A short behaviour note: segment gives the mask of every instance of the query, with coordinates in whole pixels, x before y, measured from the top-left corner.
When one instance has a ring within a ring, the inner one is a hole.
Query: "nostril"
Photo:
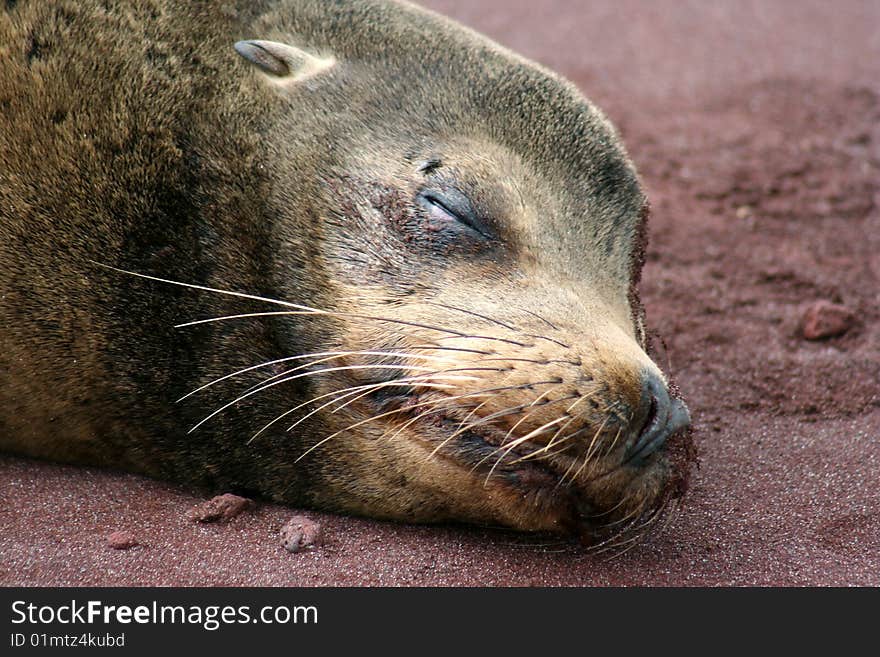
[[[642,390],[639,407],[634,415],[631,437],[623,460],[627,463],[639,464],[661,447],[672,434],[691,423],[687,408],[682,401],[670,398],[666,385],[654,374],[646,374],[643,378]]]
[[[639,436],[643,435],[652,425],[654,425],[657,419],[657,413],[658,409],[657,404],[657,399],[653,395],[649,397],[647,404],[647,411],[645,414],[645,419],[641,424],[641,428],[639,431]]]

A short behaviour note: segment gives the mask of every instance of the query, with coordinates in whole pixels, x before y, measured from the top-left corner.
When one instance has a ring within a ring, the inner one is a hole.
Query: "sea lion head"
[[[291,359],[264,386],[296,377],[301,389],[287,407],[276,408],[265,434],[289,428],[287,457],[313,474],[307,499],[319,506],[375,516],[416,521],[463,520],[531,530],[578,531],[641,525],[674,495],[687,474],[688,458],[674,455],[688,444],[689,412],[647,353],[643,314],[637,295],[648,206],[636,172],[609,120],[568,81],[439,16],[406,5],[305,3],[300,11],[274,16],[265,32],[235,47],[252,68],[241,68],[275,117],[266,157],[276,171],[271,193],[277,216],[277,247],[272,271],[278,298],[292,304],[291,318],[279,317]],[[315,321],[304,340],[301,326]]]

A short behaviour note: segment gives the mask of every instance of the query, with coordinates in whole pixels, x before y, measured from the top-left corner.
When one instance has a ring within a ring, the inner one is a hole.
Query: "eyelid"
[[[476,217],[468,199],[462,194],[455,192],[455,196],[460,196],[460,199],[450,198],[450,194],[443,194],[435,192],[431,190],[425,190],[419,195],[423,200],[439,208],[462,224],[467,226],[487,239],[492,237]],[[458,204],[454,201],[460,201]]]
[[[448,203],[434,194],[427,192],[422,195],[425,201],[440,208],[448,214],[460,221],[466,219],[462,215],[461,211],[458,211],[450,207]]]

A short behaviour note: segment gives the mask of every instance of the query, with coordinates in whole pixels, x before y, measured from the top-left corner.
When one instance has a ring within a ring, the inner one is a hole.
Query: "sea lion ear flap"
[[[259,40],[245,40],[233,44],[236,52],[276,82],[284,84],[291,82],[296,82],[324,71],[335,65],[336,61],[333,57],[322,58],[308,53],[296,47],[278,42]]]

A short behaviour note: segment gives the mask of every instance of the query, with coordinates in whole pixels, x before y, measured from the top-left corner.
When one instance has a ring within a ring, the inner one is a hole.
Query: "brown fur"
[[[170,0],[19,2],[0,13],[0,445],[23,455],[115,467],[216,488],[252,490],[276,500],[380,517],[424,521],[459,519],[552,530],[638,519],[662,503],[671,474],[662,450],[639,468],[622,462],[645,371],[663,377],[645,353],[637,293],[646,203],[631,163],[608,121],[565,80],[444,19],[409,5],[361,0],[193,3]],[[270,39],[336,63],[306,78],[278,78],[247,65],[231,47],[239,39]],[[298,377],[246,397],[189,433],[189,428],[248,389],[308,361],[278,363],[227,378],[176,404],[175,399],[237,370],[292,355],[359,350],[378,353],[332,356],[311,368],[378,365]],[[434,218],[417,199],[424,189],[457,190],[469,198],[490,237]],[[177,329],[173,325],[214,316],[292,310],[283,306],[133,277],[108,267],[331,311],[226,320]],[[341,389],[423,374],[450,388],[390,384],[306,416]],[[540,433],[517,441],[555,419],[576,437]],[[280,414],[315,397],[316,401],[251,437]],[[454,431],[488,417],[470,433]],[[440,410],[410,423],[420,411]]]

